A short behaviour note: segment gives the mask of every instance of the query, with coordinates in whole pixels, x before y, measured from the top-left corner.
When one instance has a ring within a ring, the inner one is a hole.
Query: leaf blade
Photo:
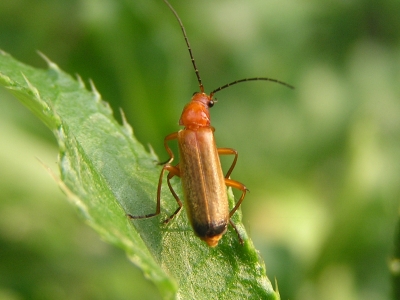
[[[176,203],[163,186],[162,216],[149,219],[131,221],[126,217],[126,213],[137,214],[153,212],[155,208],[155,195],[160,169],[155,165],[156,157],[145,151],[144,147],[135,139],[128,124],[119,125],[113,117],[110,107],[104,103],[96,90],[87,91],[80,80],[75,80],[63,72],[53,63],[49,62],[49,70],[38,70],[18,62],[5,53],[0,54],[0,83],[11,91],[16,97],[36,114],[55,134],[60,150],[59,160],[61,179],[60,186],[70,198],[77,197],[73,203],[79,208],[87,222],[106,240],[124,249],[131,260],[142,269],[145,273],[159,288],[164,298],[225,299],[279,299],[265,273],[265,268],[240,222],[241,217],[240,213],[236,213],[233,218],[245,240],[245,246],[239,245],[235,231],[229,230],[216,248],[209,248],[195,236],[190,228],[186,215],[182,214],[167,226],[160,225],[160,221],[176,208]],[[182,195],[178,180],[173,180],[173,185],[178,195]],[[230,192],[230,202],[234,201]]]

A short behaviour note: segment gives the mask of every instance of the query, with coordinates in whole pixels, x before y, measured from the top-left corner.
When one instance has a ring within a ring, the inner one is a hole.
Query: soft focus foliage
[[[246,184],[251,191],[243,204],[244,221],[266,264],[268,276],[277,278],[282,299],[309,300],[390,299],[391,289],[388,262],[392,255],[400,192],[400,33],[400,1],[293,1],[201,1],[171,1],[184,23],[207,91],[242,77],[265,76],[281,79],[297,87],[294,91],[266,82],[242,84],[216,94],[219,101],[211,111],[218,146],[236,148],[239,152],[239,161],[232,177]],[[166,156],[162,143],[165,135],[178,129],[177,123],[182,107],[197,89],[196,80],[178,24],[162,0],[129,1],[125,0],[60,0],[54,1],[22,0],[1,0],[0,5],[0,47],[25,63],[46,67],[36,50],[44,53],[69,73],[79,73],[85,81],[91,77],[100,92],[116,111],[122,107],[138,138],[144,144],[150,144],[161,158]],[[159,299],[159,293],[127,262],[123,253],[99,241],[95,234],[81,222],[35,157],[56,169],[56,144],[50,132],[4,90],[0,90],[0,258],[0,299],[132,299]]]

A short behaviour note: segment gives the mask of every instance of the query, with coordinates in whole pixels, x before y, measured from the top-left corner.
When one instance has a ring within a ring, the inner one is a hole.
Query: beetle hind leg
[[[249,192],[249,191],[245,185],[237,181],[225,178],[225,182],[227,186],[234,188],[235,188],[242,191],[242,194],[240,198],[234,207],[230,212],[229,217],[233,217],[232,216],[236,211],[239,207],[244,199],[247,192]]]
[[[229,222],[230,224],[234,229],[238,237],[239,241],[239,242],[242,246],[244,243],[243,239],[239,231],[236,226],[230,218]]]
[[[225,182],[227,186],[238,189],[238,190],[242,191],[242,195],[241,196],[232,210],[230,211],[229,216],[229,222],[230,224],[234,229],[238,236],[239,241],[242,246],[243,244],[243,239],[236,226],[231,219],[231,218],[240,206],[247,192],[249,191],[245,185],[237,181],[226,178],[225,177]]]

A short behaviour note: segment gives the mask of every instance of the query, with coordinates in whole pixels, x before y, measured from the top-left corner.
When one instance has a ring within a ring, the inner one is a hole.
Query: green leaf
[[[165,299],[279,299],[279,292],[274,292],[270,282],[266,276],[264,265],[240,222],[241,212],[236,213],[233,218],[245,242],[243,246],[239,244],[238,237],[231,227],[216,248],[210,248],[194,235],[185,213],[181,213],[168,226],[160,223],[177,208],[176,202],[164,185],[162,192],[161,215],[153,218],[132,221],[127,218],[126,214],[141,215],[155,212],[155,199],[160,168],[156,163],[158,157],[148,152],[134,137],[131,128],[125,120],[121,126],[113,117],[111,108],[103,101],[93,85],[91,91],[87,91],[80,77],[76,80],[59,69],[56,65],[45,58],[49,66],[47,70],[34,69],[19,62],[6,53],[0,52],[0,82],[53,131],[59,146],[60,179],[56,179],[70,201],[82,214],[86,222],[91,226],[107,241],[125,250],[130,260],[143,270],[144,274],[156,284]],[[173,179],[173,185],[178,195],[182,195],[179,179]],[[232,192],[229,191],[231,206],[234,202]]]
[[[393,257],[392,257],[389,265],[392,276],[393,295],[393,299],[400,299],[400,221],[399,221],[396,229],[394,245],[394,253]]]

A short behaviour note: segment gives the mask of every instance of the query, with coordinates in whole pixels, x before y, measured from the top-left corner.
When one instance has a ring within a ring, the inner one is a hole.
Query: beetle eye
[[[208,103],[208,107],[210,108],[214,106],[214,101],[212,100],[211,99]]]

